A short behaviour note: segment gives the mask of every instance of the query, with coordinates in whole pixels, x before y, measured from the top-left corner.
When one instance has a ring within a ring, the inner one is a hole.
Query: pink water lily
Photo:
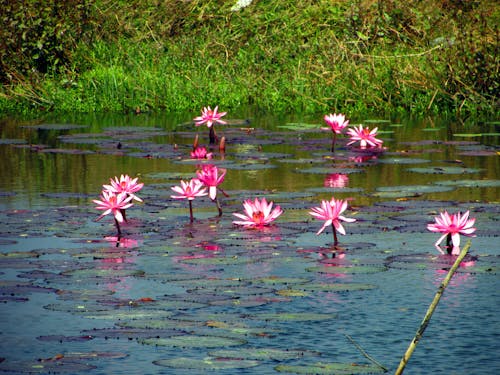
[[[218,168],[216,165],[207,164],[202,166],[202,169],[196,172],[198,178],[204,186],[208,187],[209,191],[209,196],[211,200],[215,202],[220,216],[222,215],[222,209],[219,201],[217,197],[217,189],[219,189],[224,193],[218,186],[223,182],[227,171],[226,169]]]
[[[265,198],[260,199],[256,198],[253,202],[250,200],[245,200],[243,203],[245,214],[235,213],[232,214],[242,220],[233,221],[234,224],[246,227],[262,227],[270,224],[284,212],[278,204],[273,210],[273,202],[267,202]]]
[[[210,143],[212,144],[216,143],[217,139],[213,125],[216,123],[222,124],[226,124],[225,120],[221,120],[221,117],[225,116],[228,112],[222,112],[218,113],[218,105],[212,110],[209,106],[203,108],[201,116],[195,117],[194,119],[196,127],[201,125],[206,124],[209,129],[209,135]]]
[[[341,114],[328,114],[330,115],[326,115],[325,114],[324,119],[328,126],[329,125],[331,131],[337,134],[341,134],[344,128],[346,128],[349,124],[349,120],[345,120],[345,115]]]
[[[171,195],[171,198],[178,199],[184,199],[193,200],[197,197],[205,196],[207,195],[206,188],[204,188],[202,183],[198,179],[194,178],[187,182],[180,180],[181,185],[172,187],[170,188],[175,192],[180,195]]]
[[[444,233],[435,244],[437,247],[446,237],[447,241],[447,246],[451,248],[451,243],[455,249],[460,245],[460,234],[471,237],[476,237],[473,233],[477,230],[473,226],[475,222],[475,218],[468,219],[470,212],[466,211],[463,215],[459,212],[451,215],[446,211],[440,213],[440,216],[435,217],[435,222],[427,225],[428,230],[433,232]]]
[[[341,134],[344,128],[348,127],[349,121],[345,119],[345,115],[341,114],[330,114],[323,117],[325,121],[329,127],[333,134],[331,149],[332,153],[333,151],[334,153],[337,134]]]
[[[209,195],[212,200],[216,200],[217,186],[221,184],[224,180],[227,170],[222,168],[218,168],[217,166],[210,164],[202,165],[202,169],[197,171],[196,173],[199,180],[204,185],[209,188]]]
[[[334,242],[335,246],[338,242],[337,237],[337,230],[340,234],[344,235],[346,234],[345,230],[340,221],[349,222],[353,222],[357,219],[347,218],[341,215],[347,208],[347,200],[336,200],[333,196],[330,201],[326,200],[322,200],[320,207],[313,207],[309,213],[311,215],[317,219],[325,221],[323,225],[320,229],[316,234],[318,235],[322,233],[327,226],[331,225],[333,230]]]
[[[201,197],[207,195],[206,189],[198,179],[194,178],[187,182],[181,180],[181,185],[172,187],[170,188],[175,192],[180,195],[171,195],[171,198],[178,199],[187,199],[189,203],[190,221],[193,222],[194,220],[192,206],[192,201],[197,197]]]
[[[213,111],[209,106],[203,108],[201,116],[194,118],[195,124],[197,126],[199,126],[205,123],[210,128],[215,123],[226,124],[226,122],[220,119],[228,113],[226,112],[222,112],[218,113],[218,106],[216,106]]]
[[[205,147],[201,146],[202,147],[197,147],[192,151],[191,152],[191,158],[194,159],[212,159],[213,155],[211,152],[207,152],[207,150]]]
[[[132,196],[128,196],[126,193],[122,193],[116,194],[114,192],[103,190],[101,196],[101,200],[94,200],[92,201],[98,205],[96,209],[105,211],[95,220],[97,221],[101,219],[105,216],[111,213],[113,214],[115,221],[115,225],[119,234],[121,234],[119,223],[122,223],[124,220],[123,211],[130,207],[134,204],[130,202],[133,198]]]
[[[112,177],[110,180],[111,185],[103,185],[103,189],[117,194],[121,193],[125,193],[130,196],[135,200],[142,202],[142,201],[135,193],[142,189],[144,185],[143,183],[138,183],[138,178],[131,179],[129,175],[124,175],[122,174],[119,179],[115,175],[114,180]]]
[[[347,133],[350,137],[350,142],[347,143],[348,146],[355,143],[359,141],[361,148],[372,147],[381,147],[383,141],[377,138],[376,139],[378,129],[377,127],[371,130],[367,127],[363,128],[360,124],[359,127],[354,127],[347,130]]]

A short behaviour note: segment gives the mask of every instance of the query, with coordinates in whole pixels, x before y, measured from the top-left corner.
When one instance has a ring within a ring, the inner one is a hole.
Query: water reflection
[[[327,187],[336,188],[340,188],[347,187],[349,182],[349,178],[348,175],[339,173],[334,173],[327,175],[324,180],[324,186]]]

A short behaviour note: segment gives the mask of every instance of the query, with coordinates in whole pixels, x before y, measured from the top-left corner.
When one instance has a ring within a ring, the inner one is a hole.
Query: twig
[[[463,259],[466,255],[471,245],[471,241],[469,240],[462,250],[445,278],[438,289],[430,306],[429,307],[423,320],[413,339],[403,357],[394,375],[399,375],[403,373],[405,367],[410,358],[418,343],[422,337],[425,330],[430,321],[432,315],[437,306],[442,295],[444,291],[448,285],[453,275]]]
[[[379,363],[363,350],[363,348],[358,344],[357,344],[351,336],[347,334],[344,334],[359,351],[370,361],[380,368],[385,372],[386,372],[389,370],[383,366]]]
[[[437,49],[441,48],[443,46],[440,44],[422,52],[406,54],[398,55],[373,55],[358,53],[354,53],[351,55],[362,57],[367,57],[383,59],[401,58],[410,57],[415,57],[424,55],[428,54]]]

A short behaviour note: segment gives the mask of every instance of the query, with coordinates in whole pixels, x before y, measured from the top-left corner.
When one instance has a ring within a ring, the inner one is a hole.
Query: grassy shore
[[[500,89],[499,78],[500,6],[497,1],[424,0],[413,2],[385,0],[245,1],[250,4],[236,11],[236,1],[196,0],[135,1],[113,0],[73,0],[62,2],[51,0],[29,0],[22,2],[0,1],[5,28],[0,33],[2,47],[0,53],[0,111],[14,113],[40,111],[77,112],[182,111],[217,105],[225,111],[248,105],[270,112],[358,112],[498,116]]]

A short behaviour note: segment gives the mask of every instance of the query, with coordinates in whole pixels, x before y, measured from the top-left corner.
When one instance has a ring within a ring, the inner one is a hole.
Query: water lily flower
[[[115,175],[114,180],[112,177],[110,180],[111,185],[103,185],[104,190],[112,192],[116,194],[125,193],[133,199],[137,201],[142,202],[142,201],[135,193],[142,189],[144,185],[143,183],[137,183],[138,178],[131,179],[130,176],[122,174],[119,179]]]
[[[233,221],[233,224],[240,225],[247,227],[260,227],[265,226],[270,224],[278,217],[284,212],[278,204],[273,210],[273,203],[272,201],[268,203],[265,198],[260,199],[256,198],[253,202],[250,200],[245,200],[243,203],[245,214],[233,213],[233,215],[243,220],[240,221]]]
[[[209,129],[209,136],[211,144],[216,143],[217,138],[215,132],[213,125],[216,123],[226,124],[226,122],[220,118],[227,114],[227,112],[222,112],[218,113],[218,106],[216,106],[213,111],[210,107],[204,107],[200,116],[194,118],[195,124],[197,127],[205,123]]]
[[[451,215],[446,211],[440,213],[440,216],[435,217],[435,222],[427,225],[428,230],[433,232],[444,233],[435,244],[436,248],[446,237],[447,241],[447,246],[451,251],[451,243],[455,249],[460,246],[460,234],[471,237],[476,237],[473,233],[477,230],[473,226],[475,222],[475,218],[468,219],[470,212],[466,211],[463,215],[459,212]]]
[[[383,141],[377,138],[376,139],[378,129],[377,127],[371,130],[367,127],[363,128],[360,124],[359,127],[354,127],[347,130],[347,133],[350,137],[350,142],[347,143],[348,146],[355,143],[359,141],[361,148],[372,147],[381,147]]]
[[[213,154],[208,152],[207,151],[205,147],[201,146],[202,147],[197,147],[192,151],[191,152],[191,158],[194,159],[212,159]]]
[[[324,119],[328,126],[329,125],[331,131],[336,134],[341,134],[343,129],[347,127],[349,124],[349,120],[345,120],[345,115],[341,114],[328,114],[330,115],[326,115],[325,114]]]
[[[347,127],[349,123],[349,120],[345,121],[345,115],[341,114],[330,114],[323,117],[325,121],[329,127],[333,134],[331,150],[333,153],[336,140],[336,138],[337,134],[341,134],[343,129]]]
[[[210,199],[216,203],[219,212],[219,216],[223,215],[222,214],[222,210],[219,202],[217,198],[217,191],[218,187],[224,180],[227,171],[226,169],[218,168],[216,165],[207,164],[202,166],[202,169],[197,171],[196,173],[199,180],[204,186],[208,187]]]
[[[103,190],[101,196],[101,200],[94,200],[92,201],[98,205],[96,209],[105,211],[95,220],[98,221],[108,214],[112,213],[114,217],[116,227],[119,235],[121,234],[120,225],[118,224],[124,221],[123,210],[124,210],[134,205],[130,202],[133,198],[132,196],[128,196],[126,193],[122,193],[116,194],[114,192]]]
[[[320,229],[316,234],[318,235],[323,232],[326,227],[330,225],[332,226],[333,233],[334,239],[334,245],[338,244],[337,234],[337,230],[340,234],[344,235],[346,234],[345,230],[340,221],[349,222],[353,222],[357,220],[352,218],[347,218],[341,215],[347,208],[347,200],[336,200],[333,196],[330,201],[326,200],[322,200],[321,207],[313,207],[309,213],[311,215],[317,219],[325,221],[323,225]]]
[[[219,169],[217,166],[210,164],[202,165],[202,169],[196,172],[198,178],[205,186],[209,188],[209,195],[212,200],[216,199],[217,186],[223,182],[226,174],[227,170],[222,168]]]
[[[201,197],[207,195],[206,189],[198,179],[194,178],[187,182],[181,180],[181,185],[172,187],[170,188],[175,192],[180,195],[171,195],[171,198],[178,199],[187,199],[189,203],[190,217],[190,221],[193,222],[194,220],[192,206],[192,201],[197,197]]]

